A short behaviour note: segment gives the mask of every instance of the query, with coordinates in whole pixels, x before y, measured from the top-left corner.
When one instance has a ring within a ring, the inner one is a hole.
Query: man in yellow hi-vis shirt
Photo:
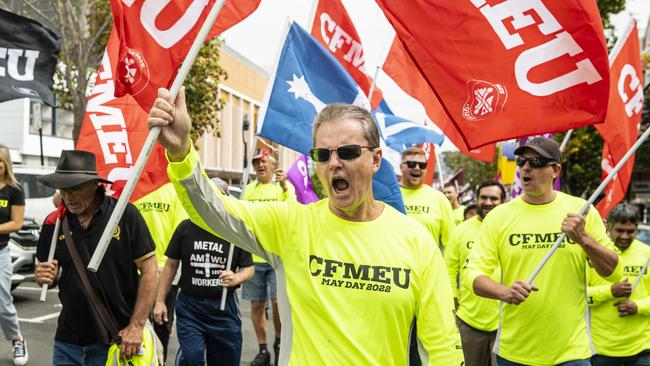
[[[400,183],[403,200],[408,216],[412,217],[423,225],[429,232],[438,245],[444,247],[448,243],[450,235],[455,225],[451,204],[441,192],[429,186],[424,184],[424,178],[427,165],[425,154],[423,150],[419,147],[410,147],[402,152],[402,161],[400,165],[402,176]]]
[[[459,193],[457,188],[454,183],[451,182],[444,185],[442,192],[450,203],[453,211],[453,215],[456,225],[457,225],[464,221],[464,212],[466,207],[460,204],[459,199]]]
[[[499,301],[474,295],[471,282],[466,280],[466,265],[469,255],[477,240],[483,219],[494,208],[506,201],[506,191],[502,184],[496,181],[487,181],[480,184],[477,190],[477,207],[478,215],[467,220],[458,225],[452,234],[450,242],[445,251],[445,259],[457,305],[457,317],[466,362],[466,366],[484,366],[489,365],[496,366],[496,358],[492,351],[496,336],[499,312]],[[500,281],[500,269],[496,268],[490,277],[495,281]]]
[[[281,326],[277,304],[276,279],[275,271],[269,263],[257,255],[253,255],[255,271],[253,278],[242,285],[242,298],[251,301],[251,318],[258,342],[259,351],[251,364],[253,366],[268,366],[270,362],[270,355],[267,348],[267,321],[265,308],[267,299],[271,300],[272,315],[275,333],[274,350],[275,364],[277,364],[280,350],[280,342]],[[252,161],[256,174],[256,180],[246,186],[242,199],[247,201],[262,202],[296,201],[295,189],[292,184],[288,183],[284,172],[277,168],[276,161],[267,148],[261,148],[256,151]]]
[[[155,244],[155,252],[159,275],[164,267],[167,259],[165,255],[169,242],[176,228],[183,220],[187,219],[187,215],[178,198],[172,184],[168,182],[152,192],[140,198],[133,203],[135,205],[144,219]],[[164,359],[166,362],[169,339],[173,328],[174,318],[174,309],[178,291],[178,287],[175,283],[171,288],[166,297],[165,302],[169,310],[168,317],[161,324],[152,321],[153,326],[156,334],[161,341],[163,348]]]
[[[545,138],[536,138],[515,150],[517,164],[520,168],[523,191],[523,195],[493,209],[483,221],[477,245],[471,252],[467,272],[476,294],[503,301],[495,350],[499,366],[522,365],[544,365],[585,366],[590,365],[591,352],[586,319],[586,291],[585,278],[587,257],[591,262],[599,275],[614,280],[620,278],[621,269],[615,252],[597,210],[592,207],[585,216],[575,214],[585,205],[585,200],[553,190],[553,182],[560,174],[561,153],[556,142]],[[533,285],[525,282],[563,232],[567,237],[536,278]],[[489,277],[498,266],[503,273],[500,284]]]
[[[592,268],[588,268],[587,276],[588,282],[588,298],[591,309],[591,330],[596,354],[592,359],[592,366],[643,366],[650,365],[650,277],[641,272],[650,257],[650,247],[644,243],[636,240],[637,228],[639,220],[636,208],[628,204],[620,204],[612,209],[607,219],[608,232],[615,245],[620,251],[620,260],[624,268],[623,273],[624,280],[613,284],[599,277]],[[636,288],[632,292],[632,284],[636,282],[639,276],[642,276]]]
[[[463,364],[462,346],[454,320],[452,294],[442,256],[434,241],[423,227],[391,207],[373,199],[372,175],[379,170],[382,159],[378,129],[369,112],[357,106],[338,104],[328,105],[315,117],[311,158],[316,161],[317,174],[329,197],[307,206],[292,202],[254,203],[227,198],[210,187],[189,138],[191,122],[186,109],[183,90],[174,102],[166,89],[161,89],[147,120],[149,127],[160,126],[162,130],[158,140],[166,149],[170,161],[168,173],[192,221],[198,225],[265,259],[275,267],[278,281],[278,302],[282,323],[282,345],[279,364],[288,365],[407,365],[410,329],[417,316],[420,357],[426,365],[459,366]]]

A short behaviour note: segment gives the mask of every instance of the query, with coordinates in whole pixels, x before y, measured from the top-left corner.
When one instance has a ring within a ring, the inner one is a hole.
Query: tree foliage
[[[442,158],[447,167],[451,169],[452,172],[456,172],[463,168],[464,174],[464,179],[465,183],[468,183],[472,190],[482,182],[487,180],[494,179],[497,175],[497,167],[496,163],[487,163],[473,159],[465,155],[458,151],[452,152],[442,152]],[[495,157],[493,161],[496,161],[496,154]]]
[[[104,0],[26,0],[20,1],[0,0],[0,7],[37,21],[55,31],[61,37],[61,50],[55,78],[55,93],[60,107],[72,111],[74,116],[73,140],[76,141],[86,107],[87,95],[104,51],[113,21],[109,2]]]
[[[607,36],[608,46],[611,50],[611,48],[617,40],[613,35],[614,26],[611,22],[610,17],[611,15],[616,14],[624,10],[625,6],[626,0],[598,0],[597,3],[598,7],[601,17],[604,29]]]
[[[72,111],[74,116],[73,140],[76,142],[85,112],[88,94],[92,86],[104,52],[113,23],[110,2],[105,0],[0,0],[0,8],[34,19],[56,32],[61,37],[61,50],[55,78],[55,92],[60,108]],[[218,65],[220,41],[214,40],[204,45],[185,83],[188,105],[193,121],[192,137],[194,141],[206,131],[215,131],[215,135],[219,137],[220,131],[218,111],[222,109],[224,103],[217,98],[218,85],[226,76],[226,72]]]
[[[223,107],[226,102],[218,98],[218,84],[227,78],[227,74],[225,70],[219,66],[219,48],[222,43],[219,39],[214,39],[205,43],[198,55],[184,84],[186,91],[187,105],[192,121],[191,139],[194,141],[207,132],[213,132],[214,136],[221,137],[221,122],[219,116],[219,112]]]
[[[603,145],[603,140],[594,126],[588,126],[574,130],[566,147],[563,153],[563,160],[561,176],[562,190],[571,194],[585,197],[593,191],[600,184],[601,178],[601,160]],[[555,138],[558,143],[561,143],[566,133],[555,134]]]

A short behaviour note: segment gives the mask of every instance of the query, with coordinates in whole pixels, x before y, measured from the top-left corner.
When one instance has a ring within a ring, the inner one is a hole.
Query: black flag
[[[59,36],[49,29],[34,21],[6,11],[0,10],[0,102],[21,98],[39,98],[45,103],[51,106],[55,104],[54,95],[52,90],[54,73],[60,48]]]

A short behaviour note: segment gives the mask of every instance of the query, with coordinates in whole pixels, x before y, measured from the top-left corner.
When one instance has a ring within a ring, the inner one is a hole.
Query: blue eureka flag
[[[312,147],[312,125],[317,113],[329,104],[338,102],[358,105],[369,109],[369,103],[364,93],[333,56],[307,32],[294,22],[290,27],[279,60],[270,95],[259,133],[259,135],[306,155]],[[373,190],[375,199],[382,201],[405,213],[401,192],[392,167],[387,161],[383,160],[380,169],[373,178]]]

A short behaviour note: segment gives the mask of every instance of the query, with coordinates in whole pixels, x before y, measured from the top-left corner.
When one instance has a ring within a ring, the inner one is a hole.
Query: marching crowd
[[[104,184],[111,182],[97,175],[95,155],[80,150],[62,152],[55,173],[41,177],[41,183],[59,190],[63,203],[45,220],[38,245],[36,282],[58,287],[62,308],[53,344],[53,365],[116,365],[125,358],[133,364],[152,364],[152,360],[181,365],[239,365],[242,346],[242,326],[236,289],[242,286],[242,298],[251,302],[251,317],[260,351],[251,365],[334,365],[596,365],[601,366],[650,365],[650,279],[646,275],[650,247],[634,239],[639,219],[634,206],[619,204],[604,221],[593,207],[584,215],[577,214],[586,201],[552,189],[561,171],[562,155],[555,141],[537,137],[515,151],[524,194],[508,201],[505,187],[497,181],[485,181],[477,187],[475,205],[461,206],[457,187],[449,184],[439,191],[423,183],[427,163],[423,149],[412,147],[402,153],[400,184],[407,216],[373,198],[372,177],[382,162],[379,133],[371,115],[363,108],[337,103],[325,107],[314,120],[312,159],[328,197],[311,205],[298,205],[294,190],[267,149],[259,149],[252,160],[257,179],[246,187],[242,200],[229,196],[226,182],[207,177],[189,137],[191,124],[182,90],[176,101],[162,88],[148,118],[149,127],[162,126],[159,142],[167,149],[169,183],[126,207],[98,272],[85,269],[117,201],[106,194]],[[0,154],[0,262],[6,257],[7,234],[20,229],[25,201],[13,175],[6,147]],[[9,292],[9,274],[0,272],[0,324],[7,340],[14,341],[14,364],[25,365],[29,358]],[[558,239],[567,236],[533,281],[528,279]],[[174,322],[180,346],[177,356],[165,354]],[[266,326],[269,315],[273,321],[275,336],[267,337]],[[55,244],[53,259],[47,255]]]

